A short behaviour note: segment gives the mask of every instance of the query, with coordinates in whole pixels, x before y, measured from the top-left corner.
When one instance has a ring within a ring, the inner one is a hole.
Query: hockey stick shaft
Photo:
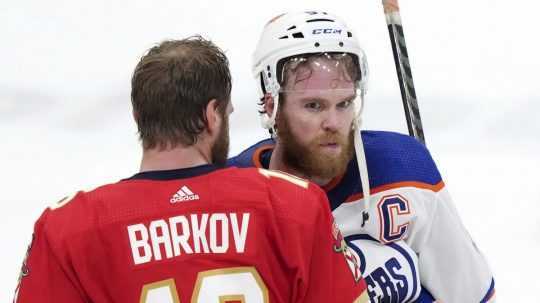
[[[399,8],[397,0],[382,0],[391,43],[393,52],[394,60],[402,97],[409,134],[414,137],[422,143],[425,144],[423,128],[414,85],[404,34],[401,19]]]

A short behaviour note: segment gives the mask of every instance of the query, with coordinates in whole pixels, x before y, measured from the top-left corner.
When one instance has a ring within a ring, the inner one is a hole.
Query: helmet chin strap
[[[360,100],[361,104],[357,114],[353,122],[354,130],[354,140],[355,150],[361,182],[364,202],[364,209],[362,215],[362,227],[364,227],[365,223],[369,218],[368,212],[370,207],[370,192],[369,177],[367,167],[367,163],[365,155],[364,148],[361,136],[361,130],[360,128],[362,121],[361,115],[363,110],[363,103],[365,92],[363,89],[360,92]],[[354,104],[355,107],[359,105]],[[356,113],[356,107],[355,110]]]

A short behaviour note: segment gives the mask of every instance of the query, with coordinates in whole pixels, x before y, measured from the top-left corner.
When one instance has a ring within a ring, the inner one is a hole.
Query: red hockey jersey
[[[242,169],[232,168],[217,170],[212,166],[206,165],[188,169],[144,172],[114,184],[109,184],[88,192],[79,192],[72,198],[66,198],[45,211],[35,225],[34,236],[22,269],[20,282],[14,302],[216,302],[239,303],[270,302],[368,302],[365,283],[339,232],[335,227],[325,193],[311,183],[282,173],[261,169]]]

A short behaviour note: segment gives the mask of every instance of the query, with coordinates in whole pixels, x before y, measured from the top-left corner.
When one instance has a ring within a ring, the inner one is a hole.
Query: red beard
[[[276,121],[278,134],[280,142],[283,148],[284,156],[283,160],[286,165],[304,174],[308,178],[316,177],[324,179],[330,179],[344,173],[350,160],[351,160],[354,152],[353,137],[353,129],[350,130],[348,137],[335,132],[327,132],[315,138],[306,145],[302,145],[296,136],[290,132],[290,124],[288,118],[280,114],[280,118]],[[339,154],[329,154],[321,150],[321,145],[330,142],[335,143],[341,147]]]

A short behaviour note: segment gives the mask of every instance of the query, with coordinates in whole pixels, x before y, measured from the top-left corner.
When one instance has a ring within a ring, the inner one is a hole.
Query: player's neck
[[[275,146],[270,159],[269,169],[282,171],[293,175],[301,178],[308,179],[313,182],[320,186],[324,186],[328,184],[333,178],[323,178],[316,176],[308,176],[299,170],[289,166],[285,163],[284,159],[283,150],[278,142]]]
[[[148,171],[163,170],[180,169],[198,166],[210,163],[209,153],[196,144],[189,147],[181,147],[181,146],[165,150],[151,149],[143,150],[143,154],[140,167],[140,172]]]

